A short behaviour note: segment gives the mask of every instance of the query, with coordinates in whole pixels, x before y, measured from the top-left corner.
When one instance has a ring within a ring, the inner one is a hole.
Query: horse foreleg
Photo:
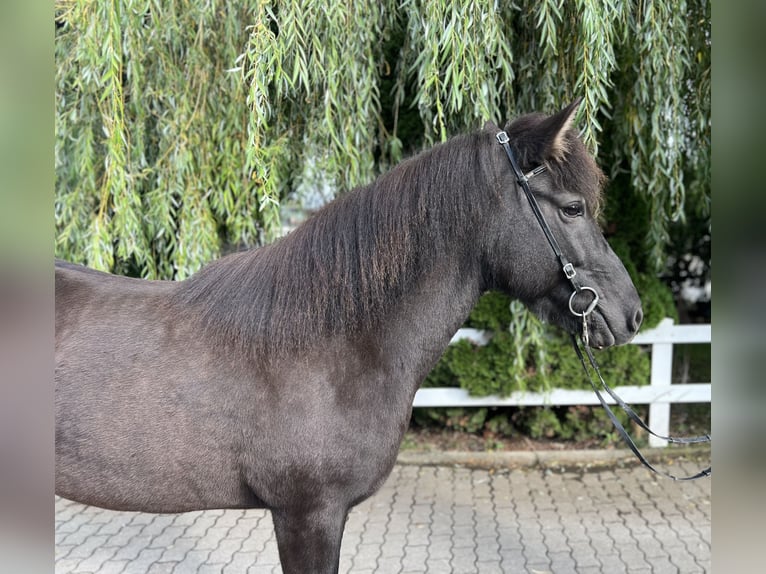
[[[348,510],[344,508],[325,508],[317,511],[305,512],[298,510],[281,511],[276,509],[272,513],[280,559],[284,574],[338,574],[341,543]]]

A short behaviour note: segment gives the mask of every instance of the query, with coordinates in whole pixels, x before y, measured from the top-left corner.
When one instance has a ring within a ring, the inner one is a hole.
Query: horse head
[[[598,221],[602,190],[605,177],[571,126],[579,100],[556,114],[547,117],[536,113],[524,116],[506,126],[508,144],[520,171],[530,177],[527,184],[535,199],[527,199],[512,165],[502,147],[495,141],[492,155],[493,175],[497,191],[495,208],[488,218],[484,260],[490,287],[504,291],[523,302],[537,316],[570,332],[579,332],[583,326],[583,318],[575,314],[584,310],[598,296],[597,304],[587,318],[590,345],[604,347],[628,342],[637,332],[643,317],[639,296],[626,269],[605,240]],[[545,225],[576,273],[576,284],[590,288],[573,296],[573,281],[567,276],[544,231]],[[494,139],[500,130],[489,122],[484,130]],[[538,205],[541,218],[536,217],[531,202]]]

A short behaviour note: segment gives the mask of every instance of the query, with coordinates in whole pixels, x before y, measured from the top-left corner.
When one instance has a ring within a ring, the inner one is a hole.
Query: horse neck
[[[411,290],[390,309],[385,323],[380,330],[381,343],[392,352],[405,368],[414,374],[414,383],[419,384],[443,353],[455,333],[464,322],[483,291],[481,275],[478,265],[461,264],[458,260],[444,258],[421,276]]]

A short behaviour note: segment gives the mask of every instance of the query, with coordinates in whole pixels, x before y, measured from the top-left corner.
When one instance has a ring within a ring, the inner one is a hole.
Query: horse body
[[[56,489],[61,496],[112,509],[171,512],[216,508],[269,508],[272,512],[284,572],[337,572],[343,525],[350,508],[376,491],[390,472],[411,413],[413,395],[479,297],[486,289],[499,288],[521,299],[542,316],[572,331],[580,325],[564,312],[569,292],[554,261],[538,255],[546,246],[511,184],[506,166],[490,132],[479,132],[408,161],[374,183],[335,202],[293,233],[270,246],[225,257],[184,282],[146,281],[116,277],[62,262],[56,268]],[[569,229],[564,244],[582,272],[600,286],[602,302],[591,320],[591,339],[603,345],[625,342],[639,329],[640,305],[632,283],[593,222],[560,217],[561,206],[583,198],[580,188],[598,183],[596,165],[584,165],[582,179],[569,175],[570,188],[562,190],[554,172],[540,193],[542,207],[560,220],[558,230]],[[550,161],[574,111],[573,106],[548,120],[536,118],[515,126],[521,153],[528,151],[526,161]],[[575,165],[583,150],[567,155]]]

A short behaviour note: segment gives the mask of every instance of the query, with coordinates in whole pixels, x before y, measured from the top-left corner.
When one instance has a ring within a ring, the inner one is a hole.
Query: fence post
[[[650,384],[655,390],[669,389],[672,383],[673,343],[653,343],[651,349],[651,375]],[[671,403],[658,396],[649,406],[649,425],[655,433],[665,436],[669,435]],[[666,447],[668,441],[649,435],[649,443],[650,447]],[[664,319],[659,326],[672,326],[673,322],[669,319]]]

